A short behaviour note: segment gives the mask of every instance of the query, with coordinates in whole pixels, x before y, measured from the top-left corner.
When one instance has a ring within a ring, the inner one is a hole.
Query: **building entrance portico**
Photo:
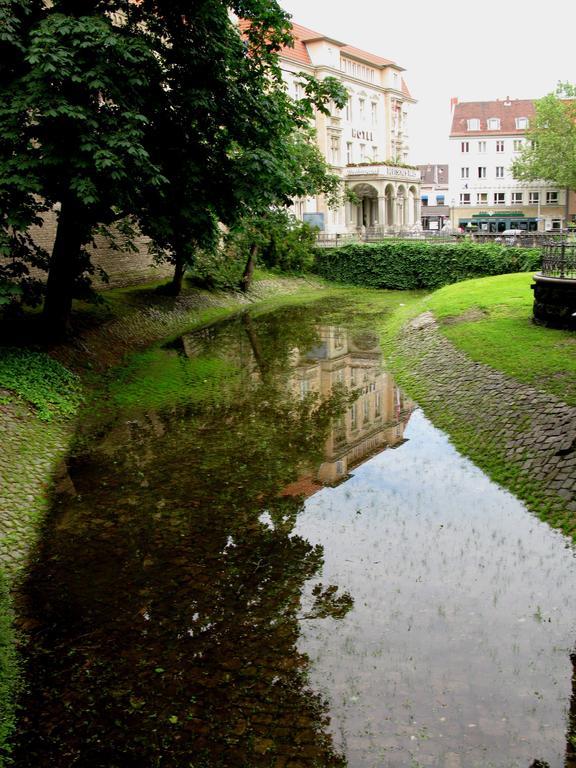
[[[346,204],[346,231],[357,231],[363,228],[375,228],[392,231],[413,227],[419,220],[419,201],[418,187],[414,184],[408,185],[401,182],[395,182],[385,178],[374,178],[374,176],[384,176],[385,168],[378,168],[379,173],[371,174],[368,168],[366,175],[373,176],[368,180],[346,180],[346,186],[357,198],[358,202],[350,202]]]

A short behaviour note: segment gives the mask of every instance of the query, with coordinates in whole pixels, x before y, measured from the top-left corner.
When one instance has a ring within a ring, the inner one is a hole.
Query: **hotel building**
[[[348,92],[350,99],[343,110],[333,107],[329,116],[317,113],[316,126],[318,146],[334,172],[342,178],[345,185],[355,193],[360,202],[343,204],[339,209],[329,210],[322,196],[295,201],[294,212],[298,218],[309,221],[328,233],[355,232],[364,228],[377,228],[383,231],[410,228],[420,221],[420,170],[409,166],[408,121],[409,107],[415,103],[402,76],[403,68],[389,60],[361,50],[297,24],[293,24],[294,47],[281,50],[281,66],[290,95],[297,99],[303,94],[303,86],[298,74],[304,72],[321,80],[329,76],[338,78]]]
[[[526,134],[535,113],[534,102],[530,100],[506,100],[459,103],[454,104],[449,151],[449,198],[452,227],[496,233],[509,229],[532,231],[546,231],[564,228],[567,224],[567,191],[545,181],[530,182],[514,180],[510,167],[527,141]]]

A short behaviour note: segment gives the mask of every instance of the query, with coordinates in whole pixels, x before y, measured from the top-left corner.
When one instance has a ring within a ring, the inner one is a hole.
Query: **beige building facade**
[[[391,61],[315,32],[293,23],[294,48],[283,48],[281,55],[281,66],[290,96],[298,99],[304,91],[299,73],[304,72],[321,80],[327,77],[336,77],[346,89],[350,97],[344,109],[332,108],[329,116],[317,113],[315,126],[319,148],[332,169],[356,195],[357,202],[345,204],[331,211],[322,197],[295,201],[294,212],[297,217],[308,221],[328,233],[347,233],[369,228],[388,230],[409,229],[420,221],[420,170],[409,166],[409,143],[408,122],[410,106],[415,103],[403,78],[403,68]]]

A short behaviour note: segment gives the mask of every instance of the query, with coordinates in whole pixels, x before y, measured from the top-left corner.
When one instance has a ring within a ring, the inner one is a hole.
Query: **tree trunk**
[[[175,266],[172,280],[168,289],[168,293],[173,296],[179,296],[182,290],[183,280],[186,269],[186,265],[183,258],[178,254],[175,255]]]
[[[256,258],[258,247],[256,244],[252,244],[249,255],[240,283],[240,288],[243,292],[247,292],[251,284],[256,263]]]
[[[72,301],[75,281],[83,270],[79,253],[87,238],[87,228],[80,219],[78,207],[69,202],[62,202],[53,249],[50,261],[43,312],[46,333],[51,338],[59,338],[65,335],[70,328]]]

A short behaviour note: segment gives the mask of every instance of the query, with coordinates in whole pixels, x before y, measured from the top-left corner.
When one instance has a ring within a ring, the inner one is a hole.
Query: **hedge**
[[[536,249],[509,247],[492,243],[482,244],[467,241],[456,243],[432,243],[421,241],[389,241],[373,244],[351,244],[338,248],[316,248],[314,271],[321,276],[332,281],[370,287],[405,290],[418,289],[437,289],[447,284],[478,277],[515,272],[538,270],[540,263],[540,251]]]

